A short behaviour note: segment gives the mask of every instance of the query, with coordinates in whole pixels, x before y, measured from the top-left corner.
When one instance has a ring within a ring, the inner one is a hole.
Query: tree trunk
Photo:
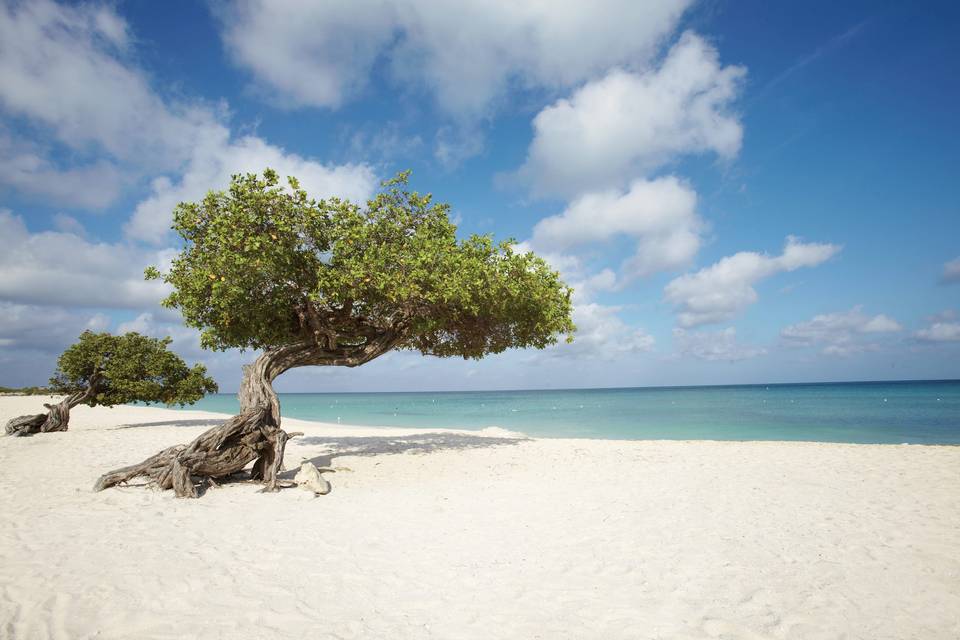
[[[178,497],[198,497],[197,484],[200,479],[216,480],[239,472],[252,462],[251,478],[265,483],[264,491],[279,491],[278,475],[281,471],[286,441],[300,433],[287,433],[280,428],[280,404],[272,385],[277,376],[294,367],[317,365],[357,366],[373,359],[393,348],[399,338],[396,334],[385,334],[365,344],[334,349],[322,348],[313,340],[267,350],[250,365],[246,365],[238,394],[241,412],[222,425],[209,429],[187,445],[180,445],[166,449],[138,464],[113,471],[102,476],[93,487],[96,492],[139,477],[147,477],[162,489],[173,489]]]
[[[22,436],[48,432],[66,431],[69,425],[70,411],[73,407],[85,401],[90,393],[89,389],[70,395],[57,404],[43,404],[49,413],[20,416],[12,419],[6,424],[5,429],[7,435]]]
[[[251,478],[264,481],[266,492],[279,490],[277,477],[281,469],[286,441],[295,434],[288,434],[280,428],[280,404],[272,385],[273,380],[284,371],[309,360],[316,351],[316,346],[299,344],[266,351],[253,363],[244,367],[244,375],[238,392],[241,413],[219,426],[209,429],[189,444],[168,448],[138,464],[107,473],[98,480],[93,489],[99,491],[139,476],[149,477],[162,489],[173,489],[178,497],[198,497],[195,478],[208,478],[213,480],[235,474],[254,461]]]

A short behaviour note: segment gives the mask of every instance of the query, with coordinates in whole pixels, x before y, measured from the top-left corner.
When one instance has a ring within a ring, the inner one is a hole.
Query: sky
[[[316,198],[335,195],[362,202],[397,171],[412,168],[412,186],[450,204],[460,233],[512,238],[549,261],[574,289],[576,340],[542,350],[516,350],[471,362],[392,352],[360,368],[313,367],[289,371],[276,382],[279,391],[471,390],[960,378],[960,37],[960,6],[951,2],[596,0],[592,2],[369,0],[318,3],[283,0],[57,3],[0,1],[0,386],[44,384],[59,353],[85,329],[167,336],[186,361],[205,363],[225,391],[234,391],[252,352],[207,352],[176,312],[160,307],[166,285],[142,280],[145,266],[168,264],[180,245],[169,228],[174,206],[228,185],[231,174],[271,169],[293,176]]]

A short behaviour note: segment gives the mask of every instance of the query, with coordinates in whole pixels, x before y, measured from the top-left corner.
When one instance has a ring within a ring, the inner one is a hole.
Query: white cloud
[[[70,311],[64,308],[19,304],[0,300],[0,345],[6,350],[33,350],[49,353],[58,353],[77,337],[85,329],[101,331],[107,327],[109,322],[105,316],[99,313]]]
[[[378,59],[388,60],[388,71],[397,84],[427,88],[444,112],[462,120],[486,116],[494,103],[506,93],[512,83],[526,88],[561,88],[573,86],[615,65],[643,64],[654,53],[661,40],[672,31],[690,0],[661,0],[639,3],[628,0],[564,3],[531,2],[519,3],[509,0],[469,0],[447,4],[421,0],[358,0],[348,3],[315,3],[292,0],[241,0],[219,10],[225,47],[235,62],[251,71],[265,93],[281,103],[337,108],[364,90]]]
[[[182,178],[175,182],[166,177],[156,178],[153,183],[151,195],[138,204],[125,229],[126,236],[157,245],[165,240],[171,223],[173,210],[179,202],[201,199],[209,189],[227,189],[232,174],[249,172],[258,173],[267,167],[273,168],[282,176],[292,175],[299,179],[302,187],[313,197],[322,198],[334,195],[362,202],[373,192],[378,183],[371,167],[365,164],[327,165],[289,153],[254,136],[248,136],[231,142],[225,134],[198,143]]]
[[[33,384],[45,384],[55,368],[56,359],[69,344],[73,343],[83,330],[104,331],[109,327],[109,319],[102,314],[59,307],[28,305],[0,301],[0,386],[23,386]]]
[[[132,62],[128,51],[129,37],[127,24],[108,7],[89,4],[62,6],[46,0],[36,0],[29,2],[5,3],[0,9],[0,98],[0,109],[50,129],[59,141],[81,151],[95,144],[113,157],[151,166],[172,166],[188,157],[197,130],[219,126],[215,112],[204,105],[193,103],[168,104],[152,90],[147,80]]]
[[[53,220],[53,224],[58,231],[65,233],[72,234],[79,237],[86,237],[86,231],[82,223],[73,217],[62,213],[54,214]]]
[[[701,331],[693,332],[680,328],[674,328],[673,333],[674,346],[681,355],[690,355],[703,360],[712,361],[727,361],[732,362],[756,357],[767,353],[766,349],[738,343],[736,339],[736,331],[733,326],[722,330],[714,331]]]
[[[914,337],[918,340],[924,342],[938,343],[947,342],[960,342],[960,322],[950,321],[934,321],[927,327],[919,330],[914,333]]]
[[[195,101],[163,99],[151,86],[147,75],[134,63],[127,24],[109,8],[91,5],[61,6],[45,0],[0,7],[0,111],[24,118],[76,152],[78,165],[64,167],[50,160],[37,144],[0,137],[0,180],[22,191],[81,208],[101,208],[113,202],[122,190],[125,174],[171,172],[152,181],[152,194],[138,205],[126,229],[128,237],[159,243],[164,239],[174,206],[180,201],[201,198],[210,188],[226,188],[231,174],[273,167],[283,174],[296,175],[314,196],[336,195],[364,199],[377,183],[370,167],[363,164],[327,165],[289,153],[253,135],[235,139],[224,122],[224,109]],[[83,160],[85,154],[96,154],[96,161]]]
[[[700,246],[699,233],[704,224],[696,213],[697,197],[695,191],[675,177],[669,176],[652,180],[636,179],[626,192],[615,190],[587,193],[577,198],[560,214],[542,219],[534,228],[531,245],[552,252],[564,251],[574,247],[608,241],[623,234],[637,240],[636,254],[624,263],[622,269],[625,279],[645,276],[659,271],[683,267],[694,257]]]
[[[780,272],[788,272],[804,267],[814,267],[826,261],[842,250],[838,245],[822,243],[804,243],[796,237],[788,236],[782,255],[771,256],[754,252],[740,252],[722,259],[713,265],[691,274],[687,274],[674,279],[665,288],[665,299],[676,307],[679,326],[687,328],[700,325],[723,322],[732,318],[741,310],[757,301],[758,295],[754,287],[758,282]]]
[[[547,349],[542,355],[548,357],[580,357],[613,360],[651,351],[655,344],[655,338],[639,328],[630,327],[617,316],[621,307],[589,303],[575,304],[573,312],[573,319],[578,329],[571,344],[561,343]]]
[[[530,183],[536,194],[568,196],[586,191],[620,186],[633,177],[646,174],[683,154],[712,152],[729,159],[739,151],[743,128],[731,107],[745,72],[741,66],[721,66],[716,50],[696,34],[685,33],[671,49],[658,69],[641,72],[616,69],[577,90],[570,98],[560,100],[540,112],[534,120],[534,136],[525,162],[517,174],[520,179]]]
[[[0,142],[0,181],[28,195],[40,196],[74,208],[100,209],[116,201],[126,183],[141,176],[144,171],[175,170],[191,156],[198,141],[228,135],[219,110],[197,101],[166,101],[153,90],[146,75],[134,64],[128,26],[110,7],[87,4],[64,6],[45,0],[0,5],[0,111],[3,115],[29,123],[30,133],[18,125],[16,136],[4,135]],[[57,161],[52,160],[54,145],[39,145],[40,137],[68,147],[70,153],[60,153]]]
[[[861,306],[857,306],[848,311],[817,315],[810,320],[787,326],[781,330],[781,337],[789,344],[800,346],[819,346],[826,355],[846,355],[879,348],[878,344],[863,340],[867,336],[901,331],[902,327],[897,321],[884,314],[870,316],[863,313]]]
[[[131,320],[118,324],[115,333],[120,334],[131,332],[136,332],[148,336],[159,338],[168,337],[172,338],[171,349],[185,358],[200,359],[210,358],[213,354],[203,349],[200,340],[200,332],[183,324],[182,320],[179,315],[166,319],[159,317],[154,312],[143,312]],[[233,350],[233,355],[237,355],[239,351]]]
[[[0,182],[27,195],[74,208],[101,209],[113,202],[120,193],[123,181],[121,172],[113,162],[101,159],[66,168],[59,167],[46,157],[41,148],[0,132]]]
[[[337,107],[364,89],[373,64],[381,50],[391,42],[397,10],[382,2],[359,0],[355,2],[307,3],[293,0],[269,2],[251,0],[233,2],[220,8],[221,34],[226,50],[235,63],[250,70],[258,81],[264,84],[263,93],[270,96],[272,103]]]
[[[960,283],[960,256],[954,259],[945,263],[943,269],[941,280],[944,283]]]
[[[143,271],[146,266],[163,262],[163,253],[148,252],[123,244],[91,242],[72,232],[49,231],[30,233],[21,217],[0,209],[0,298],[13,302],[39,305],[122,308],[140,308],[156,304],[164,295],[166,288],[160,283],[143,281]]]

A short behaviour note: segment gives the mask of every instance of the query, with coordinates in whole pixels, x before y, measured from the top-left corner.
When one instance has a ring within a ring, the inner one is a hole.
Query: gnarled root
[[[36,414],[32,415],[26,415],[13,418],[7,422],[5,429],[6,435],[23,436],[39,432],[41,427],[46,420],[48,414]]]
[[[251,461],[255,461],[251,477],[265,481],[265,491],[279,490],[277,475],[282,469],[283,452],[287,440],[295,434],[289,434],[273,424],[268,409],[257,407],[232,418],[222,425],[209,429],[189,444],[170,447],[138,464],[112,471],[102,476],[93,487],[96,492],[138,477],[148,477],[161,489],[173,489],[178,497],[198,497],[197,482],[201,479],[217,479],[239,472]]]
[[[68,429],[71,405],[73,397],[65,399],[57,404],[43,404],[48,409],[48,413],[21,416],[11,419],[5,426],[6,435],[23,436],[31,435],[35,433],[64,431]]]

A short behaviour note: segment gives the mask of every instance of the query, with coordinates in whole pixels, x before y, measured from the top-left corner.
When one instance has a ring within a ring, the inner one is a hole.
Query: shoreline
[[[476,429],[452,427],[411,427],[384,425],[366,425],[339,423],[282,416],[286,431],[297,430],[286,427],[295,425],[298,429],[307,426],[323,429],[345,430],[351,432],[376,432],[371,435],[386,435],[390,433],[406,436],[421,433],[447,433],[485,437],[499,437],[532,440],[605,442],[626,444],[666,442],[693,443],[789,444],[871,446],[896,447],[900,446],[923,447],[960,447],[958,443],[862,442],[850,442],[807,440],[745,439],[721,439],[699,438],[690,439],[670,438],[653,438],[637,439],[594,437],[573,437],[532,435],[519,431],[507,429],[497,425],[491,425]],[[190,407],[173,407],[134,405],[120,405],[116,407],[99,407],[95,408],[108,411],[125,408],[154,410],[162,412],[187,412],[225,421],[234,415],[226,413],[194,409]],[[23,396],[9,396],[10,397],[38,399],[38,406],[42,407],[44,403],[64,396]],[[10,417],[0,416],[4,423]],[[90,410],[86,407],[79,407],[79,411]]]
[[[420,433],[448,433],[486,437],[500,437],[532,440],[605,442],[626,444],[635,443],[675,442],[682,443],[728,443],[834,445],[895,447],[901,446],[920,447],[960,447],[959,443],[863,442],[850,442],[807,440],[747,439],[721,439],[699,438],[690,439],[670,438],[654,438],[636,439],[597,437],[573,437],[533,435],[495,425],[475,429],[452,427],[413,427],[382,425],[364,425],[311,420],[282,416],[286,431],[297,430],[286,427],[295,425],[297,429],[307,426],[324,429],[345,430],[352,433],[370,431],[372,435],[410,435]],[[148,406],[142,405],[121,405],[114,407],[96,407],[97,410],[112,411],[126,408],[152,410],[163,412],[184,412],[224,421],[234,416],[227,413],[194,409],[188,406],[181,407]],[[36,399],[41,412],[44,403],[64,396],[0,395],[0,402],[5,398]],[[0,419],[4,422],[13,416],[0,415]],[[91,408],[81,406],[77,410],[84,411]],[[23,413],[31,413],[30,409]]]
[[[808,442],[516,438],[500,432],[351,426],[284,419],[285,428],[306,433],[288,442],[285,459],[291,476],[302,458],[314,461],[333,488],[318,498],[296,487],[262,495],[257,484],[236,481],[208,491],[198,500],[182,500],[136,483],[95,493],[90,490],[98,475],[191,439],[225,418],[213,412],[125,406],[75,409],[68,432],[0,439],[0,487],[0,636],[30,639],[52,637],[224,638],[256,628],[258,637],[510,638],[783,637],[955,638],[960,629],[960,448],[940,445],[898,446]],[[39,410],[43,397],[0,398],[0,420]]]

